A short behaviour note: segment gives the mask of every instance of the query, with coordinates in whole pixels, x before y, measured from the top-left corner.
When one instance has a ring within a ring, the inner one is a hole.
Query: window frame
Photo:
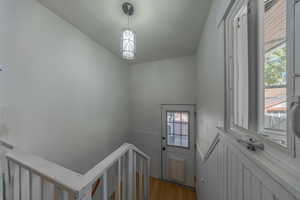
[[[287,1],[287,24],[286,28],[287,33],[286,37],[287,59],[287,95],[288,99],[287,124],[287,129],[286,133],[287,137],[287,146],[286,148],[262,135],[264,133],[278,133],[278,130],[273,130],[265,129],[264,120],[264,54],[263,50],[264,40],[264,23],[263,19],[264,11],[264,1],[258,0],[232,0],[227,13],[223,20],[224,29],[225,51],[225,117],[224,129],[229,132],[247,135],[261,140],[265,145],[265,150],[269,152],[278,152],[278,150],[295,158],[295,137],[290,128],[290,111],[291,99],[294,93],[293,86],[294,82],[291,76],[293,74],[294,66],[294,37],[293,33],[294,19],[294,5],[296,0]],[[234,119],[232,115],[233,102],[232,81],[234,81],[233,76],[233,63],[232,54],[233,50],[231,46],[233,41],[232,38],[232,27],[230,27],[235,15],[245,4],[247,4],[250,14],[248,14],[248,28],[248,36],[249,66],[249,129],[240,128],[234,125]]]
[[[225,87],[226,95],[225,104],[226,108],[225,113],[225,128],[238,131],[243,131],[251,130],[255,129],[256,125],[257,117],[257,98],[256,89],[257,81],[252,79],[253,75],[257,73],[254,67],[250,67],[257,64],[256,62],[254,63],[251,61],[256,60],[257,55],[248,54],[249,69],[252,69],[249,72],[249,96],[248,129],[246,129],[239,127],[234,124],[234,109],[233,111],[234,105],[234,97],[233,93],[234,87],[233,88],[234,83],[233,72],[234,74],[233,63],[233,35],[233,30],[231,26],[231,22],[233,22],[234,18],[241,8],[247,4],[248,8],[250,0],[243,0],[239,1],[236,1],[232,6],[231,10],[225,20],[225,55],[226,59],[225,82]],[[252,51],[253,48],[257,49],[256,45],[252,45],[250,41],[252,38],[252,34],[253,30],[248,29],[248,52]]]
[[[288,118],[287,119],[286,125],[287,127],[286,131],[281,130],[277,129],[269,129],[265,127],[265,118],[264,120],[265,112],[265,99],[264,72],[265,62],[264,57],[265,59],[264,44],[264,20],[262,20],[265,13],[264,7],[264,2],[260,0],[258,0],[258,7],[259,25],[261,30],[259,30],[258,34],[258,38],[260,38],[260,42],[258,48],[262,51],[260,56],[261,56],[260,60],[261,58],[260,64],[258,67],[258,78],[259,76],[258,85],[258,105],[259,103],[258,110],[258,117],[259,121],[258,126],[258,134],[267,142],[273,143],[280,146],[282,150],[287,151],[289,147],[289,141]],[[263,136],[265,134],[273,135],[277,135],[280,133],[284,133],[286,134],[287,146],[285,147]],[[288,50],[288,24],[286,27],[286,47]],[[289,68],[288,51],[287,53],[287,64],[286,69],[287,67],[287,72],[289,75]],[[287,99],[288,97],[289,91],[288,89],[289,85],[288,80],[289,82],[289,78],[287,76]],[[287,8],[287,16],[288,14],[288,5]],[[287,117],[288,115],[288,110],[287,112]],[[288,104],[287,102],[287,106],[288,108]],[[287,0],[288,3],[289,0]],[[288,21],[288,16],[287,19]]]

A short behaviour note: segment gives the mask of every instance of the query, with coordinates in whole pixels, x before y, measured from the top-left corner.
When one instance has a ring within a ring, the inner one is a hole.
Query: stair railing
[[[112,199],[117,200],[149,200],[149,194],[150,158],[136,147],[131,144],[125,143],[90,170],[85,174],[80,174],[36,156],[23,152],[15,148],[2,148],[1,164],[2,178],[0,191],[2,192],[0,199],[7,200],[83,200],[99,199],[104,200]]]

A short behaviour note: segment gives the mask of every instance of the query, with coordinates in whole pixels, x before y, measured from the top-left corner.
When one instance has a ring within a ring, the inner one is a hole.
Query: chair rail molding
[[[300,173],[296,170],[285,163],[284,161],[276,159],[266,152],[258,148],[256,151],[249,150],[242,144],[238,143],[239,136],[233,133],[227,132],[223,128],[218,128],[219,136],[216,145],[211,145],[211,151],[203,156],[208,155],[206,160],[204,159],[198,161],[199,164],[197,170],[198,174],[197,188],[198,198],[204,200],[216,199],[223,200],[280,200],[300,200]]]

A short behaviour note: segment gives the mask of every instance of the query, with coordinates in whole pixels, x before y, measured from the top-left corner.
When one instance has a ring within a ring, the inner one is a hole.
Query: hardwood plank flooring
[[[153,200],[196,200],[196,193],[192,190],[175,184],[163,181],[160,180],[155,178],[151,178],[151,183],[150,187],[151,187],[150,199]]]

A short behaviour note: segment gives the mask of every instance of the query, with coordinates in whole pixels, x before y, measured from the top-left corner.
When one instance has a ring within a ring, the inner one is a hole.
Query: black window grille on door
[[[185,148],[189,148],[189,126],[190,113],[188,112],[168,111],[167,112],[167,121],[166,119],[167,125],[166,123],[167,129],[167,145],[170,146]]]

